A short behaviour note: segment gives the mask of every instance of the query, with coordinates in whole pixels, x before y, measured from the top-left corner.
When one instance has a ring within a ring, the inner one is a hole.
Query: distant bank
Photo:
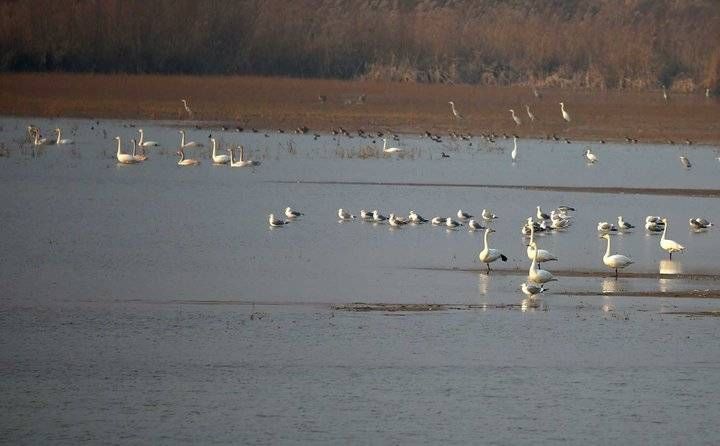
[[[661,91],[603,91],[550,89],[537,91],[524,87],[499,87],[360,81],[313,80],[257,77],[51,74],[0,74],[0,114],[17,116],[187,120],[189,125],[215,123],[236,127],[292,131],[299,127],[325,132],[342,127],[354,135],[357,130],[414,133],[491,133],[542,138],[556,136],[562,139],[624,141],[628,138],[644,142],[703,143],[716,144],[720,142],[720,100],[699,94],[670,94],[666,102]],[[559,102],[564,102],[571,119],[568,123],[561,114]],[[180,101],[186,98],[192,110],[192,119]],[[453,115],[449,101],[453,101],[460,118]],[[512,119],[511,108],[519,119],[519,125]],[[527,112],[528,106],[536,120],[532,121]]]

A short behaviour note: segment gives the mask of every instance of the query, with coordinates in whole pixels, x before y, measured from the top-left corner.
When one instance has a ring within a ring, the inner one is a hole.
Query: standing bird
[[[492,232],[496,232],[493,228],[488,228],[485,230],[484,241],[484,249],[480,252],[478,256],[481,262],[485,263],[487,266],[487,271],[489,275],[490,269],[490,263],[500,259],[504,262],[506,262],[508,258],[497,249],[491,249],[488,242],[489,234]]]
[[[598,161],[598,156],[592,153],[590,148],[588,147],[585,152],[584,155],[584,156],[589,163],[594,163]]]
[[[528,116],[531,122],[534,122],[535,120],[535,116],[531,111],[529,105],[525,105],[525,106],[527,113]]]
[[[571,120],[569,113],[565,110],[563,101],[559,103],[561,106],[561,110],[562,116],[565,121],[569,123]]]
[[[679,158],[682,165],[687,169],[691,168],[691,164],[687,157],[683,156],[680,156]]]
[[[535,251],[534,257],[529,270],[529,280],[535,283],[539,284],[543,284],[552,281],[557,281],[549,271],[538,268],[537,262],[538,252],[537,246],[535,242],[531,244]]]
[[[556,256],[546,250],[537,248],[537,244],[534,240],[534,226],[532,221],[532,217],[528,217],[528,225],[530,229],[530,240],[526,251],[527,255],[530,260],[537,258],[538,265],[545,262],[558,260]]]
[[[451,104],[451,109],[452,113],[456,119],[461,120],[465,118],[457,111],[457,110],[453,101],[449,101],[450,106]]]
[[[666,233],[668,226],[667,219],[663,217],[662,222],[664,223],[664,227],[660,243],[661,248],[669,253],[670,259],[671,261],[673,252],[683,252],[685,249],[685,247],[678,243],[672,240],[666,239]]]
[[[615,276],[617,280],[618,274],[618,269],[622,269],[628,266],[634,262],[628,257],[624,255],[618,254],[610,255],[611,249],[610,234],[606,234],[601,237],[607,240],[607,248],[604,256],[603,257],[603,263],[607,266],[615,270]]]
[[[303,213],[292,209],[291,207],[286,207],[284,214],[289,218],[293,219],[304,215]]]
[[[515,113],[513,109],[510,109],[511,115],[513,120],[516,124],[516,126],[520,126],[521,124],[521,120]]]
[[[513,138],[513,142],[514,146],[512,151],[511,154],[511,158],[513,162],[515,162],[517,158],[518,153],[517,142],[517,137],[514,136]]]
[[[185,99],[181,99],[181,101],[187,114],[190,119],[193,119],[193,113],[188,104],[188,101]]]
[[[662,94],[663,98],[666,103],[669,102],[669,96],[666,89],[665,85],[663,83],[662,88]]]

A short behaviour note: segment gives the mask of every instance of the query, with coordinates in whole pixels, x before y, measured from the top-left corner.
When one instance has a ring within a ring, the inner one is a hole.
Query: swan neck
[[[488,244],[488,240],[490,231],[486,230],[485,232],[484,239],[484,250],[488,250],[489,249]]]
[[[609,235],[607,238],[607,246],[605,254],[605,257],[609,257],[610,256],[611,248],[611,243]]]
[[[665,240],[666,234],[666,233],[668,226],[668,225],[666,221],[665,223],[662,235],[661,240]]]
[[[117,140],[117,154],[118,156],[121,155],[121,142],[119,138]]]
[[[61,138],[61,130],[59,129],[57,133],[57,135],[56,144],[60,144]]]
[[[214,159],[216,156],[216,142],[213,138],[212,143],[212,155]]]
[[[135,157],[136,155],[137,143],[134,139],[133,142],[132,140],[133,144],[132,156]]]

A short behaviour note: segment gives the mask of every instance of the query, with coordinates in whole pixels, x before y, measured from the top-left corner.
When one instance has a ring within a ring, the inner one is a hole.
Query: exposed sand
[[[1,74],[0,79],[0,114],[24,116],[141,119],[184,119],[199,125],[223,123],[232,127],[293,130],[306,125],[312,131],[328,131],[341,126],[352,132],[358,129],[416,133],[427,131],[444,134],[449,131],[477,134],[482,132],[515,133],[522,137],[546,137],[553,134],[571,139],[624,141],[626,136],[643,142],[654,141],[684,144],[686,139],[711,144],[720,142],[720,102],[697,94],[687,95],[673,94],[669,103],[664,102],[660,92],[543,90],[541,98],[536,98],[528,87],[481,87],[465,85],[439,85],[249,77],[222,77],[47,74]],[[569,124],[562,120],[558,102],[564,101],[572,118]],[[465,119],[455,120],[450,111],[449,100],[454,100]],[[194,114],[192,119],[186,116],[180,98],[188,98]],[[514,109],[524,122],[517,127],[510,117],[509,108]],[[530,106],[538,120],[530,122],[524,108],[525,104]],[[328,98],[322,103],[319,95]]]

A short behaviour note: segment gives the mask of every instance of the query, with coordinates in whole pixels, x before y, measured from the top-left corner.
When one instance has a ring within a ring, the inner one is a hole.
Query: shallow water
[[[511,140],[436,143],[406,135],[393,144],[408,148],[405,156],[381,156],[379,140],[309,135],[223,132],[217,129],[188,130],[189,139],[205,142],[211,132],[224,146],[243,143],[260,167],[240,170],[211,165],[206,148],[191,151],[203,161],[196,169],[176,167],[177,123],[141,123],[148,138],[163,143],[142,166],[117,166],[112,136],[133,137],[137,129],[118,121],[31,120],[45,130],[60,125],[78,144],[33,151],[23,140],[27,119],[3,118],[1,143],[9,155],[0,158],[0,216],[4,224],[0,240],[0,374],[5,401],[0,437],[16,442],[102,440],[159,442],[388,442],[515,443],[538,442],[711,442],[717,438],[720,401],[711,390],[718,384],[717,319],[660,313],[718,309],[715,299],[653,297],[677,291],[719,290],[717,232],[691,233],[686,220],[693,215],[720,221],[717,195],[682,196],[716,188],[720,165],[715,147],[592,144],[601,161],[588,166],[581,157],[586,144],[520,140],[520,162],[510,163]],[[525,298],[518,290],[529,265],[520,226],[539,204],[547,211],[562,203],[577,208],[574,225],[568,231],[538,236],[540,246],[558,255],[560,261],[545,264],[560,280],[550,283],[538,310],[527,312],[498,309],[391,315],[333,312],[327,304],[353,302],[517,304]],[[455,215],[459,207],[477,215],[486,207],[500,215],[490,242],[510,257],[488,276],[475,258],[482,247],[482,234],[423,225],[398,228],[356,221],[339,223],[335,215],[339,206],[357,213],[362,208],[405,215],[413,208],[426,217]],[[615,220],[621,214],[640,229],[613,237],[613,251],[628,254],[636,262],[616,281],[602,263],[605,244],[594,229],[599,220]],[[668,216],[670,237],[688,248],[670,261],[659,247],[659,235],[647,235],[641,225],[646,214]],[[290,205],[307,215],[283,228],[268,228],[267,213],[281,214]],[[596,188],[620,187],[675,189],[673,193],[619,194]],[[481,185],[540,185],[539,191]],[[687,154],[694,166],[686,171],[677,159]],[[553,187],[584,187],[584,192],[557,191]]]

